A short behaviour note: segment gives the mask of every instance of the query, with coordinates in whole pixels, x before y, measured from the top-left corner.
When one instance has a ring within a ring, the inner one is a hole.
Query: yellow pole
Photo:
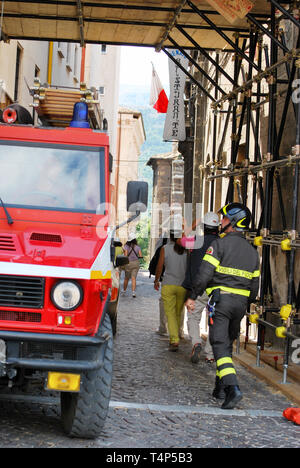
[[[51,85],[52,79],[52,75],[53,57],[53,41],[49,42],[48,63],[48,72],[47,79],[48,85]]]

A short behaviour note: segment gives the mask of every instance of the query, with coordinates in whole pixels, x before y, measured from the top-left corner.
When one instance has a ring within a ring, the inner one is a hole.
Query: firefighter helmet
[[[243,231],[249,228],[251,220],[251,213],[249,209],[244,205],[240,203],[234,202],[235,203],[230,203],[222,207],[219,211],[220,214],[228,218],[232,227],[239,231]]]

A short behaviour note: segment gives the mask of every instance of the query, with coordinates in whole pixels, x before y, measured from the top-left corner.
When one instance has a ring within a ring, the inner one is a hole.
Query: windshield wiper
[[[9,225],[13,224],[14,222],[7,210],[5,205],[2,199],[0,197],[0,202],[3,208],[6,215],[7,221]]]

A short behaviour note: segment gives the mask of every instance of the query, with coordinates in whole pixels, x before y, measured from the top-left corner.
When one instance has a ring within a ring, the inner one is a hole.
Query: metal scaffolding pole
[[[250,176],[253,180],[251,197],[252,209],[251,232],[248,237],[249,241],[261,247],[262,262],[261,267],[260,294],[257,306],[259,310],[257,345],[257,365],[260,366],[260,353],[264,349],[266,328],[277,330],[276,326],[267,320],[267,314],[273,314],[273,318],[280,315],[273,305],[273,288],[271,272],[271,252],[276,246],[287,252],[288,281],[287,302],[296,310],[295,303],[300,304],[300,285],[296,301],[294,277],[296,250],[300,249],[300,237],[297,232],[298,190],[300,179],[300,104],[293,103],[297,118],[296,151],[291,151],[289,156],[281,156],[280,151],[285,133],[288,113],[292,102],[293,86],[300,61],[300,33],[293,49],[286,43],[284,33],[279,27],[279,22],[275,14],[277,4],[275,0],[271,0],[269,20],[263,23],[254,13],[246,15],[250,23],[249,35],[236,34],[234,42],[225,34],[225,30],[217,26],[205,12],[194,5],[191,0],[187,0],[186,4],[206,22],[234,51],[233,77],[228,75],[228,71],[221,68],[217,51],[215,58],[205,50],[207,60],[215,67],[214,73],[202,73],[214,87],[214,93],[209,94],[207,89],[206,95],[211,101],[211,108],[213,112],[212,127],[212,156],[206,168],[206,181],[211,185],[207,202],[210,210],[214,210],[217,191],[216,179],[223,179],[227,184],[226,204],[237,199],[247,205],[249,196]],[[286,217],[282,184],[280,168],[291,167],[294,172],[293,183],[292,221],[290,231],[286,227],[291,224]],[[281,337],[285,339],[283,384],[286,382],[291,340],[297,336],[293,332],[292,325],[297,323],[292,317],[286,323],[286,333]],[[231,118],[231,145],[228,145],[230,162],[226,164],[221,160],[227,133]],[[197,50],[203,50],[187,32],[187,27],[174,25]],[[218,137],[219,116],[226,112],[226,120],[217,146]],[[263,149],[261,127],[267,123],[267,134],[266,149]],[[281,219],[275,220],[273,213],[275,199],[281,214]],[[282,16],[296,24],[296,20],[281,6]],[[262,107],[268,103],[268,110],[262,120]],[[233,88],[225,94],[222,92],[229,83]],[[267,80],[268,94],[263,87],[263,79]],[[281,223],[280,227],[271,228],[275,221]],[[276,103],[281,98],[280,112]],[[249,320],[247,324],[246,341],[248,338]],[[272,196],[277,189],[277,200]],[[228,104],[227,110],[222,108],[224,104]],[[269,44],[262,45],[265,38]],[[243,146],[244,153],[238,151]],[[259,237],[261,244],[255,242]],[[223,84],[225,76],[227,83]],[[257,211],[260,217],[257,221]],[[263,64],[263,51],[265,60]]]
[[[240,86],[236,86],[231,92],[224,96],[214,103],[212,105],[213,108],[217,108],[221,106],[225,102],[234,98],[238,96],[239,93],[242,93],[252,88],[253,84],[258,82],[265,78],[269,78],[277,68],[291,60],[296,59],[300,53],[300,49],[298,48],[290,51],[283,57],[275,63],[270,65],[267,65],[264,71],[257,74],[252,79],[248,80]]]
[[[242,106],[242,110],[240,118],[238,132],[237,131],[237,114],[238,100],[234,98],[233,103],[232,125],[231,144],[231,164],[233,167],[236,163],[242,130],[246,108],[246,100],[244,100]],[[242,63],[237,54],[236,54],[235,58],[234,73],[234,80],[237,85],[239,76],[242,68]],[[226,203],[233,201],[234,195],[234,179],[230,177],[226,199]],[[239,36],[236,34],[236,44],[238,45],[239,40]],[[246,47],[246,39],[243,42],[243,51]]]
[[[213,21],[208,18],[203,11],[198,8],[189,0],[187,0],[187,4],[191,7],[193,11],[199,15],[209,26],[229,44],[238,55],[249,63],[251,63],[250,59],[249,58],[245,53],[244,51],[239,48],[237,44],[232,41],[223,31],[222,29],[217,26],[216,25]],[[261,71],[256,64],[252,63],[253,67],[258,71]]]
[[[169,58],[186,74],[190,79],[210,100],[214,102],[215,100],[202,84],[193,77],[191,73],[190,73],[173,57],[164,46],[162,49]]]
[[[209,75],[192,57],[181,47],[177,44],[175,40],[174,41],[170,35],[168,35],[168,38],[173,45],[182,53],[197,70],[215,87],[215,89],[219,91],[222,95],[226,94],[224,90],[220,87],[216,81],[212,79]]]
[[[250,128],[252,121],[251,96],[250,90],[249,93],[245,93],[246,109],[246,135],[245,158],[245,164],[248,168],[249,164],[249,159],[250,137]],[[253,34],[251,31],[250,38],[250,43],[249,56],[252,63],[255,56],[258,34]],[[248,193],[248,175],[245,175],[243,179],[244,179],[243,184],[243,194],[242,198],[245,205],[247,205]],[[252,75],[252,70],[253,68],[250,62],[248,69],[248,78],[251,79]]]
[[[213,150],[212,159],[213,165],[215,165],[216,157],[216,156],[217,130],[218,120],[217,115],[218,114],[214,113],[213,120]],[[213,180],[210,186],[210,211],[214,211],[214,197],[215,183]],[[219,78],[219,72],[217,67],[216,66],[215,75],[215,79],[218,84]],[[216,51],[216,63],[219,64],[219,51]],[[215,98],[217,101],[218,97],[218,90],[219,89],[215,88]]]
[[[268,128],[267,154],[270,161],[274,158],[274,143],[276,123],[276,103],[274,98],[276,91],[276,76],[271,74],[271,78],[269,81],[269,105]],[[270,245],[263,244],[262,249],[261,276],[260,306],[263,307],[268,299],[267,297],[268,293],[272,294],[272,288],[270,274]],[[263,217],[263,230],[265,234],[269,234],[271,227],[272,219],[273,183],[274,167],[267,169],[265,191],[265,201]],[[258,325],[257,353],[258,357],[264,348],[265,334],[265,327],[261,324]],[[277,53],[277,48],[275,43],[271,40],[271,66],[276,63]],[[275,34],[275,9],[273,5],[271,8],[271,30],[272,34]],[[266,314],[264,311],[263,316],[264,320],[266,320]],[[256,365],[259,365],[258,360]]]
[[[176,27],[194,46],[197,50],[199,50],[206,59],[215,66],[218,71],[222,74],[223,74],[226,79],[233,84],[234,84],[234,82],[230,75],[222,68],[219,65],[209,54],[209,53],[196,42],[183,28],[183,27],[177,24]]]
[[[231,150],[231,164],[234,164],[235,155],[235,151],[237,122],[237,100],[236,98],[233,102],[232,113],[232,117]],[[241,63],[238,58],[237,54],[235,55],[234,70],[234,80],[235,86],[237,85],[238,81],[239,71]],[[227,203],[232,200],[233,200],[233,179],[230,179],[227,193],[226,202]],[[237,45],[238,43],[238,36],[237,36],[235,41]]]

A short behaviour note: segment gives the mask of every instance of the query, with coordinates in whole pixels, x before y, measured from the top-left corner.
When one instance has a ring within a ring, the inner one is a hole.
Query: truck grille
[[[14,311],[0,310],[0,321],[6,321],[27,322],[31,322],[40,323],[41,321],[42,317],[41,313],[37,313],[21,311]]]
[[[0,306],[28,308],[42,308],[44,300],[44,285],[45,283],[44,278],[29,277],[8,275],[0,275]]]
[[[57,344],[33,342],[24,342],[21,346],[21,357],[25,358],[38,359],[53,359],[76,360],[77,358],[77,350],[74,346],[66,344]]]
[[[13,237],[8,235],[0,235],[0,251],[11,252],[15,252],[16,250],[16,249]]]
[[[30,237],[30,241],[47,242],[53,243],[57,243],[61,244],[62,243],[62,239],[60,235],[55,234],[43,233],[32,233]]]

